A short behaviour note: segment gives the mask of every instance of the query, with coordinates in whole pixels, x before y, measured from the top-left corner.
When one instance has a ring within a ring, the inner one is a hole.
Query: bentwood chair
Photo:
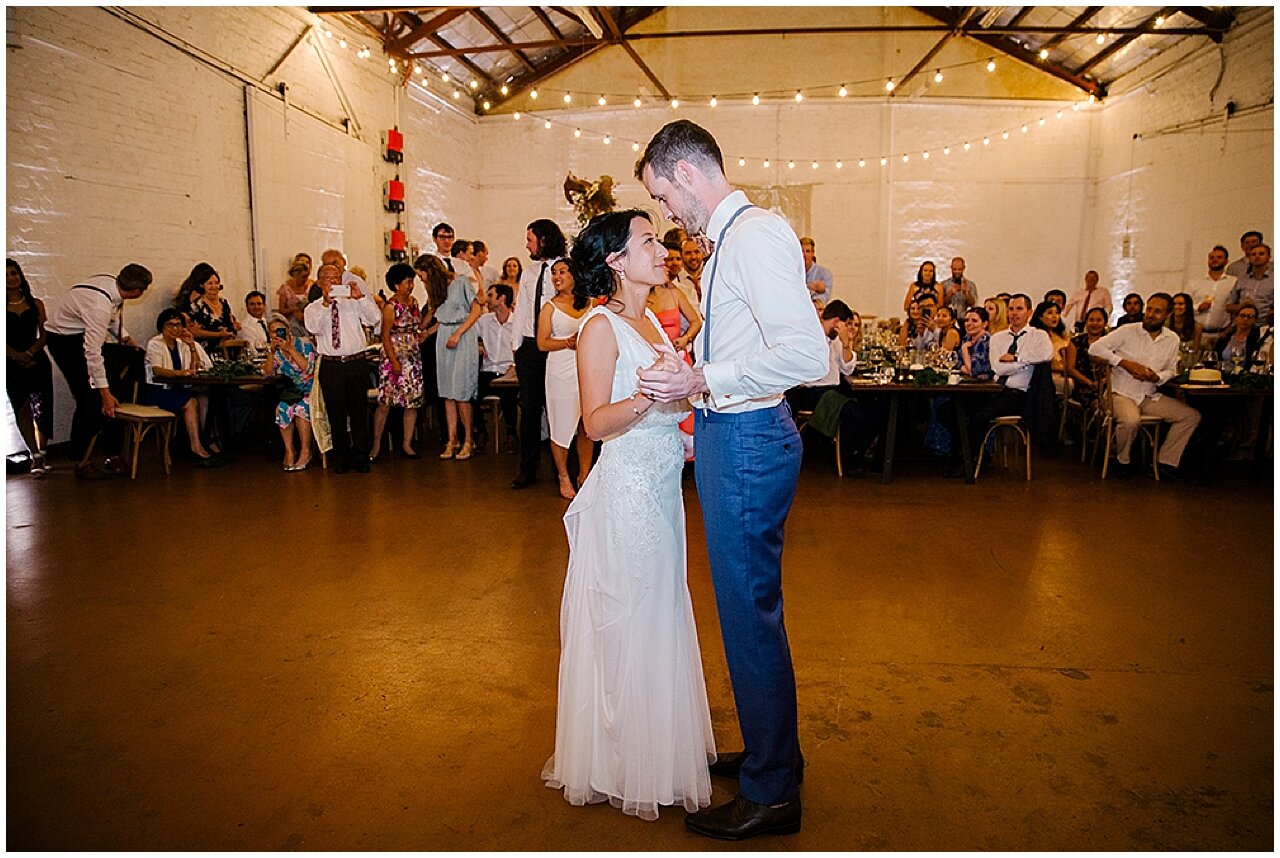
[[[133,390],[133,401],[118,403],[115,418],[123,422],[126,428],[125,450],[129,460],[130,479],[136,479],[141,442],[154,427],[157,431],[156,437],[161,452],[165,474],[171,474],[170,443],[178,415],[157,407],[136,403],[138,387],[135,383]],[[91,440],[81,463],[86,466],[90,461],[99,432]]]
[[[1105,480],[1107,475],[1116,426],[1113,404],[1111,379],[1113,370],[1109,366],[1104,369],[1102,378],[1099,383],[1097,432],[1091,464],[1095,464],[1099,449],[1102,449],[1102,461],[1101,478]],[[1156,416],[1142,415],[1139,421],[1139,438],[1147,440],[1150,450],[1152,472],[1155,480],[1160,481],[1159,471],[1160,429],[1163,422],[1162,418]]]

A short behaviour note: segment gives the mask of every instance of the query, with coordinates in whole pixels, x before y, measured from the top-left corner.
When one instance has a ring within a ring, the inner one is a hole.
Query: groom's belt
[[[744,424],[775,421],[779,416],[779,412],[785,409],[785,415],[791,417],[789,405],[784,400],[776,405],[747,411],[725,413],[713,411],[708,409],[697,409],[703,420],[710,422],[736,422]]]

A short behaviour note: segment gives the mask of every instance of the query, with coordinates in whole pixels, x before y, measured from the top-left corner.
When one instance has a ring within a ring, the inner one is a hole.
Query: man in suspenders
[[[783,618],[781,571],[784,524],[796,491],[803,447],[783,394],[789,388],[826,376],[830,349],[811,303],[798,236],[780,216],[754,206],[725,180],[721,151],[710,133],[690,121],[670,122],[649,142],[635,172],[667,218],[686,230],[709,253],[701,283],[704,326],[694,345],[696,365],[692,368],[668,349],[656,366],[640,373],[640,392],[662,402],[691,398],[695,415],[696,478],[721,626],[745,750],[721,756],[711,768],[712,774],[738,778],[739,794],[729,803],[688,815],[685,825],[704,836],[733,840],[799,831],[801,815],[799,792],[803,764],[798,737],[795,681]]]

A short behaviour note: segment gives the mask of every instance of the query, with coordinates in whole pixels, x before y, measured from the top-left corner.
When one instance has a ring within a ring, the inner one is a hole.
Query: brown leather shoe
[[[778,807],[758,804],[738,795],[731,801],[718,807],[706,809],[687,815],[685,819],[686,827],[698,834],[717,839],[738,841],[761,835],[774,834],[781,835],[799,833],[801,826],[801,802],[799,797]]]

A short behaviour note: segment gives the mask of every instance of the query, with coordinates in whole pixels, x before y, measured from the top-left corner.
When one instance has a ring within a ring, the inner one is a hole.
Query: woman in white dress
[[[714,742],[686,574],[685,520],[680,477],[684,456],[678,425],[687,412],[683,404],[659,404],[637,393],[637,370],[655,363],[659,349],[671,347],[655,316],[645,308],[649,287],[665,281],[665,251],[646,212],[633,210],[596,216],[575,242],[572,255],[577,297],[589,301],[603,296],[608,302],[591,310],[581,327],[576,350],[585,434],[603,441],[602,455],[564,516],[570,551],[560,619],[561,644],[555,752],[543,772],[543,779],[575,805],[608,801],[627,814],[654,821],[661,805],[680,805],[691,812],[710,804],[709,763],[715,760]]]
[[[581,411],[578,375],[575,358],[579,327],[587,311],[588,301],[574,296],[574,280],[567,260],[561,259],[552,266],[551,277],[555,295],[543,304],[537,322],[537,347],[548,354],[545,379],[546,403],[553,458],[557,470],[561,495],[572,500],[577,492],[568,472],[568,448],[576,436],[579,465],[578,486],[585,481],[591,466],[593,442],[580,428]]]

